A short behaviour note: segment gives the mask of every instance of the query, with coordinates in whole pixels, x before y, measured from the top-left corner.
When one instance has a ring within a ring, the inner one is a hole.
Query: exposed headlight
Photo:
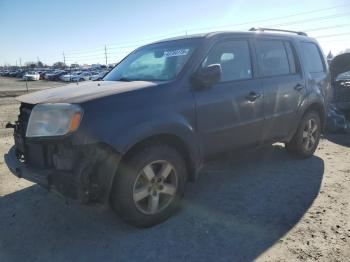
[[[62,103],[56,103],[54,104],[39,104],[34,107],[30,115],[29,122],[27,127],[26,136],[29,137],[40,137],[61,136],[73,132],[78,128],[82,118],[83,112],[80,106],[72,104]]]

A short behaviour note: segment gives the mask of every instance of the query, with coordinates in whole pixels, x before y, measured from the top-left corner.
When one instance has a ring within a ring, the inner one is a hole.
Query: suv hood
[[[72,84],[60,87],[43,90],[20,96],[16,98],[16,100],[22,102],[30,104],[49,103],[80,103],[99,98],[107,96],[131,91],[143,88],[152,87],[158,84],[154,82],[142,81],[125,82],[115,81],[102,81],[100,82],[91,82],[79,84]]]

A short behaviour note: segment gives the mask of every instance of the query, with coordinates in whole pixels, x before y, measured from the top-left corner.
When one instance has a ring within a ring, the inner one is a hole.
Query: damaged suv
[[[70,85],[41,91],[17,97],[21,103],[18,121],[7,126],[14,128],[15,145],[5,157],[8,167],[16,176],[24,178],[84,203],[110,203],[125,221],[139,227],[148,227],[164,221],[176,211],[184,192],[186,182],[195,180],[204,162],[218,154],[236,149],[280,142],[285,143],[287,151],[303,158],[310,157],[316,150],[324,124],[328,92],[330,81],[327,64],[318,43],[301,32],[267,33],[268,29],[251,29],[250,32],[218,32],[166,40],[147,45],[134,51],[123,60],[101,81]]]

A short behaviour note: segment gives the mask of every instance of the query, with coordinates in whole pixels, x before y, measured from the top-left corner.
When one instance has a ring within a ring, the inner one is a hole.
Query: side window
[[[259,40],[257,43],[259,67],[261,72],[262,76],[274,76],[290,74],[291,73],[288,59],[287,52],[284,46],[284,41],[279,41]]]
[[[326,71],[325,70],[324,65],[322,61],[321,54],[317,46],[313,43],[308,43],[304,42],[303,44],[302,42],[302,47],[307,66],[308,72],[313,73],[317,73]]]
[[[221,82],[248,79],[252,79],[252,69],[249,48],[248,41],[240,40],[233,40],[231,41],[223,42],[216,45],[210,52],[202,64],[202,67],[206,67],[212,64],[220,64],[222,68],[222,73]]]

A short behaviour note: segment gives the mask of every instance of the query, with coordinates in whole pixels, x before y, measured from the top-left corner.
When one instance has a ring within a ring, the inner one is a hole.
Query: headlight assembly
[[[61,136],[73,132],[78,128],[82,118],[83,112],[80,106],[74,104],[60,103],[53,104],[39,104],[34,107],[30,115],[29,121],[26,132],[26,137],[42,137]]]

